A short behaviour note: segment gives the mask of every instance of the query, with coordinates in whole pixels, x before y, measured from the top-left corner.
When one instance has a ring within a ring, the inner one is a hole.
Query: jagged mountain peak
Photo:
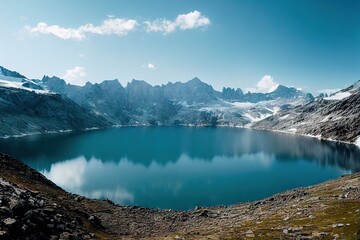
[[[306,95],[303,92],[293,87],[289,87],[282,85],[278,85],[278,86],[275,90],[268,94],[269,95],[273,95],[277,97],[289,98],[296,97],[300,95]]]
[[[194,77],[194,78],[188,81],[189,82],[196,82],[201,83],[199,82],[203,83],[202,82],[198,77]]]
[[[4,67],[0,66],[0,75],[1,75],[9,77],[21,78],[28,79],[23,75],[22,75],[19,73],[15,71],[12,71]]]
[[[353,83],[353,84],[346,88],[340,91],[350,91],[348,90],[353,91],[355,91],[360,90],[360,80],[357,81]]]
[[[56,76],[52,76],[52,77],[45,75],[44,75],[41,81],[44,82],[53,81],[57,81],[62,82],[66,84],[65,80],[60,78]]]
[[[100,86],[107,87],[119,88],[123,88],[123,86],[121,84],[118,79],[114,79],[112,80],[104,80],[103,82],[99,83]]]
[[[151,85],[144,80],[131,79],[133,80],[130,82],[128,82],[127,87],[130,85],[130,86],[133,85],[145,85],[151,87],[153,86]]]
[[[194,78],[186,82],[185,84],[198,85],[210,86],[212,89],[212,86],[202,81],[197,77]]]

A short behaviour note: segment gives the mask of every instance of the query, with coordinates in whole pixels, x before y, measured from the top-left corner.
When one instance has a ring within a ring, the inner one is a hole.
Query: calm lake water
[[[154,208],[189,209],[198,206],[225,205],[256,200],[293,188],[312,185],[349,173],[360,171],[360,149],[355,146],[319,140],[311,138],[285,134],[229,128],[191,128],[181,127],[137,128],[121,128],[65,134],[37,136],[0,140],[0,151],[14,156],[42,173],[48,178],[66,190],[93,198],[107,198],[121,204],[130,205],[137,205]]]

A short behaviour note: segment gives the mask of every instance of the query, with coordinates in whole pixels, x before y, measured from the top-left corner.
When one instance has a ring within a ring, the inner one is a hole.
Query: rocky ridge
[[[50,132],[57,132],[73,130],[84,130],[90,128],[102,128],[110,126],[112,125],[102,117],[98,116],[79,106],[76,103],[69,99],[65,99],[57,94],[40,94],[22,89],[0,87],[0,110],[1,114],[0,119],[0,136],[12,136],[16,135],[20,136],[26,134],[38,134]]]
[[[360,93],[359,82],[356,82],[351,86],[334,94],[327,98],[318,98],[304,105],[297,106],[291,109],[285,110],[256,123],[252,126],[254,129],[286,132],[312,136],[327,139],[341,141],[350,143],[354,143],[360,138]]]

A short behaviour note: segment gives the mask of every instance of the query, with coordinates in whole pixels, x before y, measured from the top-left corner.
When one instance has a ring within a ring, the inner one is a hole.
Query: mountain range
[[[327,97],[320,97],[303,105],[297,106],[291,109],[286,110],[254,124],[252,127],[260,130],[268,130],[294,133],[328,139],[355,143],[360,146],[360,80],[352,85]]]
[[[29,79],[17,72],[0,67],[0,99],[1,123],[0,132],[1,136],[41,133],[52,131],[79,130],[117,126],[177,125],[196,126],[225,126],[252,127],[260,129],[294,132],[294,120],[297,125],[305,126],[304,119],[312,119],[309,123],[313,130],[305,130],[301,127],[296,128],[297,133],[319,135],[320,130],[311,122],[320,120],[309,115],[324,116],[324,105],[332,115],[334,109],[342,108],[343,98],[351,96],[357,100],[358,84],[327,97],[323,95],[314,98],[312,94],[301,91],[295,88],[280,85],[270,93],[245,93],[239,88],[224,87],[221,92],[216,90],[196,77],[185,83],[177,82],[159,86],[153,86],[145,81],[132,79],[124,88],[117,79],[93,84],[88,82],[83,86],[68,84],[62,78],[45,76],[41,79]],[[355,142],[357,131],[353,135],[340,140]],[[346,108],[338,117],[343,117],[349,112]],[[324,136],[336,139],[336,135],[326,134]],[[348,104],[359,105],[355,100]],[[319,121],[321,126],[326,121]],[[336,103],[341,107],[336,108]]]

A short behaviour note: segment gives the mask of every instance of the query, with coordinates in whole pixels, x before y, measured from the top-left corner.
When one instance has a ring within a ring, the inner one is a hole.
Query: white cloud
[[[71,39],[74,40],[83,40],[86,38],[86,34],[110,35],[115,34],[113,35],[123,36],[134,30],[139,25],[137,21],[130,19],[112,18],[106,20],[99,26],[95,26],[92,24],[87,24],[83,25],[78,28],[64,28],[57,25],[49,25],[43,22],[39,22],[36,27],[25,26],[25,30],[33,34],[50,34],[65,40]]]
[[[113,34],[121,36],[125,35],[129,32],[133,31],[138,24],[137,21],[129,19],[113,18],[115,19],[108,19],[104,21],[102,25],[98,26],[94,26],[91,24],[87,24],[79,28],[82,32],[103,35],[109,35]]]
[[[156,68],[154,64],[150,63],[148,63],[147,66],[148,69],[155,70]]]
[[[182,14],[178,16],[175,22],[182,30],[191,29],[195,28],[208,26],[210,24],[210,20],[208,18],[201,15],[201,12],[194,10],[196,11],[191,12],[187,14]]]
[[[269,93],[275,90],[276,90],[279,85],[279,84],[274,81],[272,76],[268,75],[266,75],[256,84],[258,85],[254,88],[246,88],[246,91],[255,92],[265,93]]]
[[[51,34],[57,37],[64,39],[68,39],[81,40],[85,39],[85,34],[78,29],[70,28],[63,28],[57,25],[52,25],[50,26],[43,22],[39,22],[36,27],[32,27],[26,26],[25,29],[29,32],[33,34]]]
[[[107,35],[114,35],[123,36],[135,30],[140,25],[136,20],[121,18],[117,18],[113,15],[107,15],[108,18],[99,26],[95,26],[90,23],[80,26],[77,28],[68,28],[57,25],[49,25],[44,22],[39,22],[35,27],[25,26],[24,30],[32,34],[37,34],[52,35],[65,40],[85,40],[88,34]],[[165,34],[173,32],[178,29],[185,30],[206,27],[210,25],[210,20],[201,14],[201,12],[195,10],[186,14],[181,14],[173,21],[162,18],[152,21],[145,21],[143,23],[147,32],[161,32]]]
[[[182,30],[194,29],[196,28],[205,27],[209,25],[210,25],[210,20],[206,17],[201,14],[201,12],[195,10],[195,11],[186,14],[182,14],[178,15],[174,22],[166,19],[160,19],[150,22],[152,21],[145,21],[144,23],[146,26],[146,31],[149,32],[162,32],[163,34],[167,34],[173,32],[178,28]]]
[[[85,68],[77,66],[72,69],[67,70],[64,76],[60,77],[66,80],[69,83],[76,85],[84,85],[85,83],[84,77],[86,76]]]

